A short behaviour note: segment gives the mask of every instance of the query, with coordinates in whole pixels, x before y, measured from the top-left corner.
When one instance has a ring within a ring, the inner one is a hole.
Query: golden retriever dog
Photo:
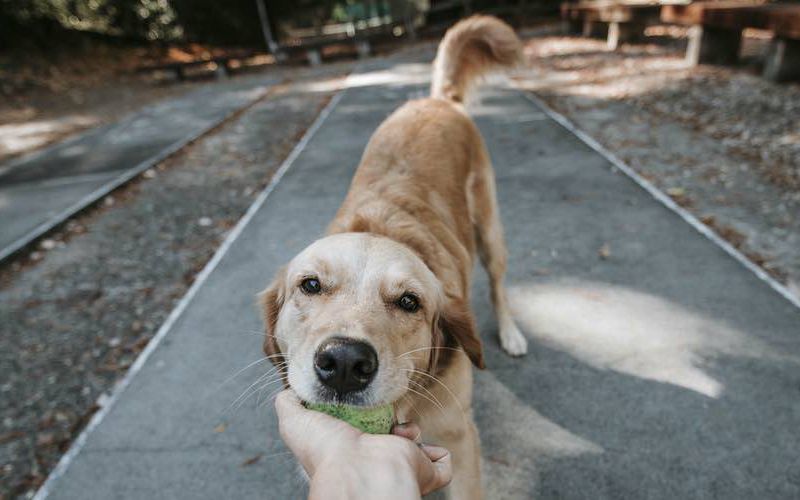
[[[454,474],[447,497],[473,500],[481,497],[479,437],[471,415],[472,365],[484,369],[482,345],[470,307],[471,275],[476,252],[489,275],[501,346],[511,355],[524,355],[528,345],[510,315],[503,284],[506,267],[506,252],[496,199],[494,175],[486,147],[476,126],[462,106],[475,81],[490,70],[511,66],[519,60],[521,43],[510,26],[493,17],[475,16],[455,24],[442,39],[434,63],[431,97],[406,103],[383,122],[369,141],[346,197],[324,237],[310,244],[277,273],[275,280],[262,294],[266,330],[265,351],[280,369],[285,382],[304,401],[370,406],[393,403],[398,421],[414,421],[422,428],[422,440],[444,446],[452,452]]]

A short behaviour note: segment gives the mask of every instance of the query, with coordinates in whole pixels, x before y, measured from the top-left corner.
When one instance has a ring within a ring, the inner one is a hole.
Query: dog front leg
[[[479,500],[483,497],[481,484],[479,435],[471,416],[465,416],[464,422],[460,428],[444,432],[437,443],[450,451],[453,469],[453,479],[445,491],[446,499],[451,500]]]

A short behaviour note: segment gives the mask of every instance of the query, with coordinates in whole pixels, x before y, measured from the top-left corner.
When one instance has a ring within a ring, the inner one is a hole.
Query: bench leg
[[[321,54],[319,50],[315,49],[311,49],[307,51],[307,57],[308,61],[311,66],[319,66],[321,63]]]
[[[621,43],[632,42],[639,40],[643,37],[644,31],[644,26],[637,23],[629,23],[613,22],[608,25],[607,46],[608,50],[616,50]]]
[[[800,80],[800,40],[796,40],[780,38],[776,38],[772,40],[767,56],[763,72],[764,78],[775,82],[779,82],[793,80]]]
[[[594,37],[603,38],[607,36],[608,31],[608,27],[607,23],[585,19],[584,18],[583,25],[583,36],[588,37]]]
[[[281,64],[285,63],[289,61],[289,57],[286,51],[282,50],[283,49],[278,49],[274,54],[275,61],[279,64]]]
[[[713,28],[697,25],[691,27],[689,31],[689,41],[686,56],[687,63],[691,65],[704,64],[734,64],[738,59],[741,43],[741,30],[734,30]]]
[[[405,31],[407,35],[409,40],[413,41],[417,39],[417,35],[413,20],[413,19],[409,18],[404,22]]]
[[[568,35],[581,35],[583,31],[583,22],[579,19],[571,19],[573,18],[563,21],[563,26],[564,32]]]
[[[185,75],[184,68],[180,66],[173,68],[174,75],[176,81],[181,82],[185,80]]]
[[[361,40],[356,43],[356,48],[359,59],[370,57],[371,49],[369,41],[365,40]]]
[[[227,79],[230,75],[230,70],[227,63],[222,63],[218,64],[215,70],[215,76],[218,80]]]

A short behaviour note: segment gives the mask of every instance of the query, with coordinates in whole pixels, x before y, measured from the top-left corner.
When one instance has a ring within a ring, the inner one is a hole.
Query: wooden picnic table
[[[408,33],[408,22],[404,20],[355,28],[355,23],[342,23],[323,26],[324,32],[313,28],[292,30],[288,35],[279,45],[279,50],[285,57],[300,52],[304,52],[308,61],[312,65],[320,64],[322,60],[322,49],[327,46],[338,44],[354,44],[359,57],[369,56],[371,52],[371,40],[383,36],[391,36],[396,28],[400,27]]]
[[[767,55],[763,73],[764,77],[774,81],[780,81],[800,79],[800,4],[730,1],[726,2],[696,2],[689,5],[664,6],[661,17],[663,22],[687,25],[691,26],[686,58],[692,64],[705,63],[729,64],[737,62],[741,45],[742,30],[749,28],[772,31],[773,37]]]
[[[664,5],[685,5],[691,0],[582,0],[575,2],[566,2],[561,5],[562,18],[567,22],[569,32],[575,34],[581,33],[585,36],[607,36],[607,45],[610,50],[614,50],[623,42],[631,42],[643,37],[645,28],[649,25],[661,23],[661,10]]]
[[[186,61],[165,61],[142,65],[135,69],[140,73],[162,71],[172,73],[178,81],[183,81],[186,77],[186,69],[210,65],[213,64],[214,72],[219,78],[229,76],[231,72],[231,62],[235,60],[242,60],[247,59],[255,55],[254,51],[240,52]]]

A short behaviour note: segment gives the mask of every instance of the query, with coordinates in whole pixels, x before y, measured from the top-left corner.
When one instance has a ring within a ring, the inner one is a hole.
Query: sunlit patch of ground
[[[658,297],[619,286],[597,283],[574,282],[515,287],[510,290],[509,298],[514,316],[525,333],[548,347],[562,351],[594,367],[683,387],[714,398],[719,397],[724,390],[723,384],[707,373],[706,366],[720,355],[763,358],[780,356],[763,343],[716,320],[705,317]]]
[[[78,131],[98,124],[99,120],[95,117],[84,115],[72,115],[56,119],[44,120],[38,120],[0,125],[0,157],[18,155],[36,149],[60,139]]]
[[[604,40],[585,38],[559,37],[549,37],[542,39],[535,39],[525,46],[525,56],[531,65],[517,78],[523,88],[536,91],[547,91],[559,94],[576,95],[606,99],[612,98],[617,99],[649,92],[664,87],[669,81],[686,78],[691,69],[675,48],[652,45],[623,46],[619,51],[609,51]]]

